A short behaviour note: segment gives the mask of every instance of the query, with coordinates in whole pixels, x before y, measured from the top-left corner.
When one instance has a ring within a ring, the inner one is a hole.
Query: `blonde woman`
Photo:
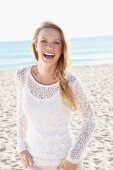
[[[33,37],[32,46],[34,54],[35,59],[37,60],[37,64],[32,65],[17,69],[15,76],[16,87],[17,91],[17,149],[22,163],[25,170],[83,170],[83,155],[95,128],[96,122],[95,114],[93,110],[90,102],[79,78],[67,70],[69,61],[68,56],[68,48],[66,39],[63,32],[61,28],[54,23],[48,21],[41,23],[40,28],[37,28]],[[71,132],[69,127],[72,115],[73,112],[75,116],[76,111],[82,115],[83,119],[81,123],[81,127],[76,140],[72,137]]]

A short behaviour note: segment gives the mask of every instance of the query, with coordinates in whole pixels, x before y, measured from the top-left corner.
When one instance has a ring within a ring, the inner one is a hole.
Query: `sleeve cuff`
[[[77,159],[75,159],[73,160],[69,155],[66,157],[68,161],[69,160],[71,163],[76,164],[77,164],[81,161]]]
[[[16,150],[18,154],[23,151],[27,149],[26,147],[22,147],[20,148],[16,147]]]

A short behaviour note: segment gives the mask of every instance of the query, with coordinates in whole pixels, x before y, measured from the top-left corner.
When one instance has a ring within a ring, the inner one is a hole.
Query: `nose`
[[[54,47],[53,44],[48,44],[47,47],[49,50],[53,50]]]

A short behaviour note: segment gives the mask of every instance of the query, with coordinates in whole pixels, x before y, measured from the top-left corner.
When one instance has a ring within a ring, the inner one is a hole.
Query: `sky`
[[[112,4],[113,0],[0,0],[0,41],[31,40],[34,32],[37,27],[39,26],[42,21],[47,21],[45,20],[53,21],[61,27],[67,36],[68,38],[73,37],[85,37],[100,36],[113,35],[113,11]]]

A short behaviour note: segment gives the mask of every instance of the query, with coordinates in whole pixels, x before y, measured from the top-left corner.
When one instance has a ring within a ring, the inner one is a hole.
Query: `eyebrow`
[[[54,39],[54,41],[60,41],[61,43],[61,40],[59,39]],[[43,37],[40,39],[48,39],[44,37]]]

